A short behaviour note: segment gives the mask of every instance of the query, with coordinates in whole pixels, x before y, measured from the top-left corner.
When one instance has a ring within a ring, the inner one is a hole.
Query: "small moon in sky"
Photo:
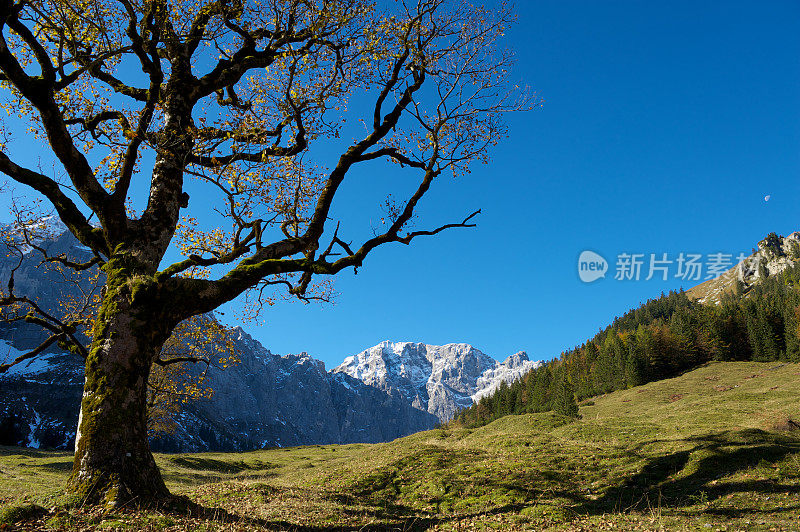
[[[767,195],[764,197],[764,201],[767,202],[770,200],[771,196],[772,195]]]

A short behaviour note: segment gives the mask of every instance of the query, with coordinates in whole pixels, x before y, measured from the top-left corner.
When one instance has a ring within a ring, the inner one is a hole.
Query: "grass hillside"
[[[315,446],[231,454],[188,454],[156,456],[171,490],[189,499],[161,512],[102,512],[84,508],[60,491],[71,466],[70,454],[0,447],[0,519],[22,529],[224,530],[279,529],[419,530],[545,529],[562,530],[800,530],[800,426],[800,364],[726,362],[710,364],[682,376],[598,397],[581,405],[582,419],[572,422],[553,413],[507,416],[477,429],[442,428],[378,445]]]
[[[707,280],[693,287],[686,291],[687,296],[691,299],[708,304],[716,304],[720,302],[724,294],[734,292],[736,282],[739,278],[738,271],[738,266],[734,266],[718,277]]]

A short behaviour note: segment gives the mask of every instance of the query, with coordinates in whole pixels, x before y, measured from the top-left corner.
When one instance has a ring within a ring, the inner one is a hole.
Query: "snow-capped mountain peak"
[[[472,399],[475,403],[483,397],[492,394],[503,382],[510,383],[520,378],[529,371],[541,365],[541,362],[536,362],[530,361],[526,352],[520,351],[510,356],[493,368],[488,369],[478,380],[477,384],[478,390],[472,395]]]
[[[331,372],[345,373],[369,385],[388,391],[399,391],[414,407],[437,416],[443,422],[449,421],[463,408],[470,406],[473,401],[494,390],[504,381],[509,383],[541,363],[530,361],[526,353],[520,352],[510,356],[502,364],[469,344],[455,343],[440,346],[421,343],[385,341],[360,353],[348,357]]]

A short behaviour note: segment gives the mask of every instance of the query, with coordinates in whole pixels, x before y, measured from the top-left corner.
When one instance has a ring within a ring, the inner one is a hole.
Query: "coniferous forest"
[[[692,300],[682,291],[672,291],[629,311],[585,343],[546,363],[509,385],[504,383],[496,391],[460,413],[455,422],[469,427],[480,426],[508,414],[543,412],[553,410],[568,416],[577,415],[577,401],[618,390],[676,376],[710,361],[777,361],[800,362],[800,262],[779,273],[768,277],[748,289],[740,282],[723,296],[719,305],[706,305]]]

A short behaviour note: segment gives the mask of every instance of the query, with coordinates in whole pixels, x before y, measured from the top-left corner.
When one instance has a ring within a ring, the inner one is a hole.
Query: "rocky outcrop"
[[[749,256],[745,258],[716,278],[708,280],[686,291],[688,297],[704,304],[719,304],[724,294],[728,292],[739,291],[744,294],[753,286],[763,280],[764,276],[777,275],[800,259],[800,231],[792,233],[785,237],[772,233],[758,243],[758,248]]]
[[[478,380],[477,385],[478,391],[472,395],[472,400],[475,402],[479,401],[482,397],[492,395],[503,382],[510,383],[517,380],[532,369],[537,367],[542,363],[530,361],[526,352],[520,351],[508,357],[502,362],[484,372]]]

